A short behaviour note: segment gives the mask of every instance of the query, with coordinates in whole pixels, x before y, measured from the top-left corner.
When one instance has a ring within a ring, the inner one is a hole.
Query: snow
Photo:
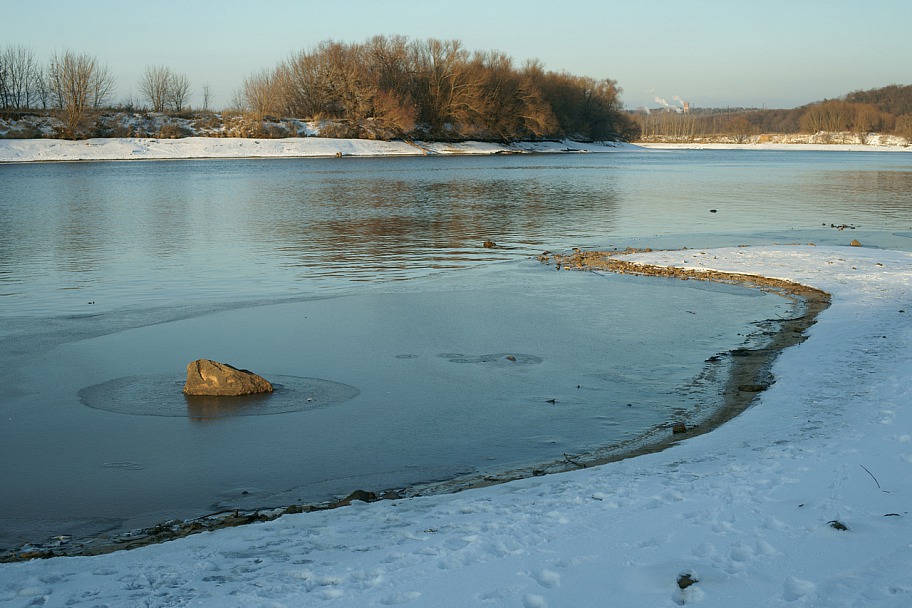
[[[344,139],[314,137],[270,139],[215,137],[188,137],[180,139],[132,138],[100,138],[74,141],[53,139],[0,139],[0,162],[66,161],[147,159],[152,160],[214,158],[379,156],[443,154],[485,154],[535,152],[610,152],[634,148],[629,144],[613,142],[582,143],[569,141],[516,143],[508,145],[480,142],[445,143]]]
[[[151,138],[99,138],[75,141],[55,139],[0,139],[0,162],[136,160],[303,157],[350,157],[440,155],[482,155],[512,153],[597,153],[648,149],[657,150],[698,149],[856,151],[912,152],[912,146],[888,145],[769,143],[732,144],[718,143],[647,143],[550,141],[503,144],[477,141],[455,142],[392,141],[317,137],[295,137],[278,139],[233,137],[202,137],[196,136],[177,139]]]
[[[804,143],[746,143],[742,144],[730,143],[641,143],[636,144],[644,149],[661,150],[703,149],[708,150],[755,150],[824,151],[867,152],[872,151],[883,152],[912,152],[912,146],[896,144],[826,144]]]
[[[766,246],[635,254],[632,259],[658,264],[758,274],[793,280],[828,291],[834,298],[804,342],[783,352],[773,366],[776,382],[743,414],[710,433],[688,439],[664,451],[606,465],[447,495],[362,503],[330,511],[284,516],[274,521],[205,533],[158,545],[95,557],[58,558],[0,565],[0,604],[7,606],[450,606],[585,607],[589,606],[818,607],[912,605],[912,408],[909,378],[912,374],[912,253],[851,247]],[[681,590],[677,579],[686,574],[698,582]]]

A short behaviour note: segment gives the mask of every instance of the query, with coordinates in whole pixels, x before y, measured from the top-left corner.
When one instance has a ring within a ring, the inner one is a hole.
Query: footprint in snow
[[[533,575],[533,578],[542,586],[546,588],[554,588],[560,586],[561,576],[558,572],[548,569],[543,569]]]

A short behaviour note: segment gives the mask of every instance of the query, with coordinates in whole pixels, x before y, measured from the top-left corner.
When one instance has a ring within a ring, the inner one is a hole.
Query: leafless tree
[[[211,88],[209,83],[205,83],[202,87],[202,112],[209,112],[211,109]]]
[[[60,109],[64,120],[67,136],[76,137],[90,108],[101,106],[114,84],[114,79],[105,67],[101,66],[94,57],[83,54],[77,54],[67,51],[62,54],[52,56],[48,70],[48,86],[55,106]]]
[[[99,109],[107,105],[116,83],[116,79],[110,72],[106,66],[102,66],[96,63],[92,73],[90,84],[91,89],[90,94],[91,107],[94,109]]]
[[[483,75],[469,68],[469,55],[458,40],[441,41],[434,38],[413,46],[413,64],[418,76],[416,95],[422,114],[421,118],[434,133],[441,134],[448,132],[458,136],[471,125],[481,99]]]
[[[809,133],[828,132],[838,132],[849,131],[854,121],[854,105],[841,100],[827,100],[811,106],[806,110],[801,119],[802,129]]]
[[[268,114],[272,114],[274,107],[273,79],[269,72],[263,71],[257,74],[245,77],[240,91],[236,96],[235,104],[238,110],[247,111],[261,118]]]
[[[36,103],[39,104],[42,110],[47,110],[51,103],[51,92],[46,71],[42,67],[37,77],[35,89],[35,95]]]
[[[42,70],[33,50],[28,47],[20,45],[12,45],[7,47],[0,52],[0,106],[18,109],[25,109],[29,108],[38,101],[38,88]]]
[[[147,66],[144,71],[138,86],[141,94],[148,101],[153,112],[164,112],[169,101],[169,91],[171,76],[171,70],[164,66]]]
[[[189,79],[186,74],[171,72],[167,85],[167,101],[173,111],[178,112],[182,111],[187,103],[191,92]]]
[[[909,144],[912,144],[912,114],[906,114],[899,117],[896,121],[895,133],[901,137],[905,138]]]
[[[743,144],[748,142],[753,135],[757,134],[757,130],[744,115],[738,115],[731,119],[726,127],[726,133],[738,144]]]

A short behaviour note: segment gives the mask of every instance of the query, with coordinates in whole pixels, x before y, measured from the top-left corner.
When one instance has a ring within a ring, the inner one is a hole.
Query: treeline
[[[547,71],[538,60],[528,60],[518,67],[508,55],[496,51],[468,52],[458,40],[411,40],[403,36],[378,36],[358,45],[328,41],[295,54],[273,68],[245,77],[230,109],[248,113],[251,119],[286,118],[324,121],[323,136],[380,138],[423,137],[438,139],[480,138],[501,141],[566,137],[589,140],[632,139],[639,133],[636,123],[623,109],[616,81]],[[0,108],[8,111],[47,110],[59,114],[65,125],[65,137],[78,137],[92,132],[92,115],[110,104],[115,82],[107,68],[91,56],[69,52],[54,56],[45,67],[26,46],[0,47]],[[122,101],[119,109],[177,113],[188,110],[192,89],[188,77],[164,66],[146,66],[137,83],[140,99]],[[207,111],[211,99],[208,85],[202,85],[203,111]]]
[[[870,133],[895,134],[912,142],[912,86],[892,85],[871,90],[852,92],[839,99],[825,100],[793,109],[694,109],[687,113],[662,111],[635,114],[644,138],[660,138],[687,139],[703,137],[725,136],[741,143],[758,134],[778,134],[853,133],[862,143]]]
[[[64,124],[65,136],[74,137],[80,132],[89,113],[99,110],[108,104],[115,85],[115,80],[108,68],[89,55],[70,52],[55,53],[46,65],[42,64],[31,49],[21,46],[8,46],[0,50],[0,107],[6,110],[55,109]]]
[[[635,137],[636,125],[623,110],[616,81],[546,71],[538,60],[530,60],[517,67],[509,56],[498,51],[468,52],[458,40],[411,40],[403,36],[377,36],[364,43],[352,44],[326,41],[309,50],[298,52],[272,69],[246,77],[234,105],[262,116],[331,119],[337,128],[336,136],[379,138],[418,136],[446,139],[473,138],[507,140],[567,137],[594,140]]]

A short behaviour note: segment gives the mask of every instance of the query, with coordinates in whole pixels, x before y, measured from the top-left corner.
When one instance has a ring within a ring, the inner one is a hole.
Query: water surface
[[[554,271],[533,259],[544,249],[636,247],[695,247],[786,242],[845,244],[857,237],[864,245],[908,249],[912,232],[912,159],[901,154],[719,151],[679,151],[589,155],[382,159],[299,159],[1,165],[0,213],[0,381],[5,390],[0,405],[0,545],[46,535],[121,529],[228,508],[318,501],[359,488],[378,490],[466,475],[491,474],[620,443],[671,420],[691,417],[718,405],[726,368],[705,363],[710,356],[762,340],[768,320],[795,314],[786,299],[745,289],[668,280]],[[280,380],[283,400],[214,410],[180,402],[185,364],[198,357],[216,358]]]

